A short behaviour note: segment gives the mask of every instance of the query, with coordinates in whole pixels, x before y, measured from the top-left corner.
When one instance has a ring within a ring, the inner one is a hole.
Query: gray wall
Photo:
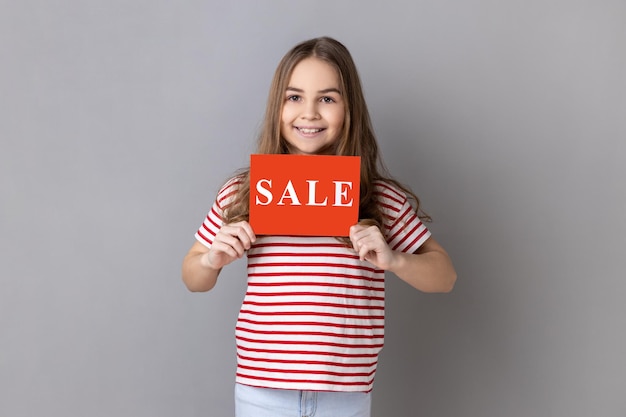
[[[233,326],[244,289],[244,262],[226,269],[213,293],[189,294],[180,280],[180,263],[222,180],[245,164],[261,120],[270,78],[279,58],[296,42],[318,35],[336,36],[350,48],[360,69],[375,126],[386,161],[397,178],[412,185],[435,220],[430,229],[453,257],[460,278],[451,295],[421,295],[393,276],[388,277],[388,336],[374,390],[374,416],[482,417],[626,416],[625,300],[626,238],[626,3],[620,0],[399,1],[227,2],[1,0],[0,5],[0,413],[1,417],[41,416],[231,416],[235,359]]]

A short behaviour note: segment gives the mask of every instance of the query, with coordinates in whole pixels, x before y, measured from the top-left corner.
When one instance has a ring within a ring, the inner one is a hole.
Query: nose
[[[320,118],[320,115],[318,110],[318,106],[316,101],[309,101],[307,102],[306,102],[301,115],[301,118],[307,120],[315,120]]]

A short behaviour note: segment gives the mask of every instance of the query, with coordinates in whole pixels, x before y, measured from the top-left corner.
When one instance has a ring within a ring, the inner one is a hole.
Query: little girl
[[[374,135],[356,67],[348,50],[336,40],[324,36],[298,44],[285,55],[277,67],[270,90],[264,123],[259,139],[257,153],[361,156],[360,222],[350,227],[349,238],[296,236],[256,236],[248,221],[250,186],[248,169],[236,175],[224,184],[204,222],[195,235],[196,240],[183,261],[182,277],[190,291],[207,291],[212,289],[222,268],[247,254],[247,290],[236,325],[237,363],[235,405],[237,417],[326,416],[369,416],[372,390],[378,355],[384,343],[384,271],[390,271],[416,289],[426,292],[450,292],[454,286],[456,273],[447,253],[434,239],[420,219],[428,219],[419,208],[419,201],[413,192],[393,179],[384,169]]]

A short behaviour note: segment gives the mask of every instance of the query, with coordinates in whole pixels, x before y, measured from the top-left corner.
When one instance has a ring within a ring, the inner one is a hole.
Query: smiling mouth
[[[300,132],[304,134],[313,134],[318,133],[324,130],[323,128],[311,129],[313,128],[302,128],[296,127],[296,129]]]

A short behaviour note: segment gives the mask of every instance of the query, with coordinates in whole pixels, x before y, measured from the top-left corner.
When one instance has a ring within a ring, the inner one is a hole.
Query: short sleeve
[[[407,253],[413,253],[432,235],[420,219],[404,192],[396,187],[388,183],[379,182],[375,184],[377,197],[380,205],[385,217],[383,228],[383,232],[388,243],[392,249]]]
[[[236,177],[229,180],[220,190],[213,204],[204,221],[195,234],[196,240],[210,249],[215,237],[223,225],[223,217],[224,209],[230,204],[231,204],[237,193],[240,183],[240,177]]]

